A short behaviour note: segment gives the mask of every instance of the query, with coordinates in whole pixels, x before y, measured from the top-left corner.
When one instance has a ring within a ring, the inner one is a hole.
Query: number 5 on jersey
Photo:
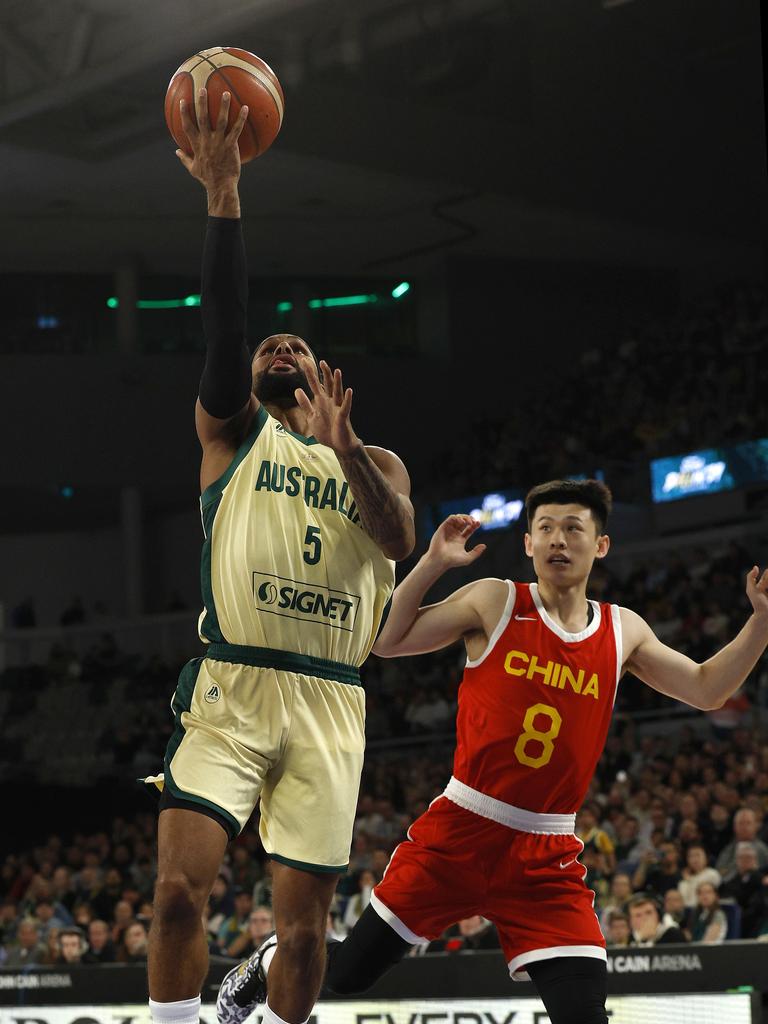
[[[303,553],[303,558],[306,563],[310,565],[314,565],[318,563],[321,556],[322,544],[320,536],[321,531],[319,527],[311,526],[307,526],[304,543],[306,549]]]

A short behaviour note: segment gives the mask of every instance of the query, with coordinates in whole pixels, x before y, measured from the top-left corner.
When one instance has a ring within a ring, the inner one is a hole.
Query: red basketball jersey
[[[481,658],[467,662],[458,695],[457,740],[453,777],[470,787],[505,803],[534,812],[568,814],[577,811],[584,798],[606,740],[622,664],[621,626],[618,606],[591,601],[594,615],[581,633],[567,633],[550,618],[542,604],[536,584],[508,583],[511,592],[502,616]]]

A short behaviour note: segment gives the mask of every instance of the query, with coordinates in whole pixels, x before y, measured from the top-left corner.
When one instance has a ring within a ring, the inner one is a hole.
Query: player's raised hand
[[[486,551],[486,544],[479,544],[470,550],[466,550],[466,544],[481,524],[470,516],[462,514],[454,514],[447,517],[434,533],[429,546],[428,556],[438,561],[447,568],[471,564]]]
[[[768,569],[764,570],[761,576],[758,566],[754,566],[746,576],[746,592],[756,615],[768,621]]]
[[[238,141],[248,115],[248,106],[242,106],[231,128],[227,128],[231,97],[229,92],[223,92],[216,124],[212,126],[209,115],[207,89],[201,88],[196,98],[196,121],[192,116],[184,100],[180,100],[180,111],[182,126],[191,147],[192,157],[180,149],[176,150],[176,155],[192,176],[202,183],[210,195],[236,185],[240,175],[241,165]]]
[[[301,364],[312,392],[312,397],[308,396],[305,390],[300,388],[295,391],[297,403],[307,416],[307,432],[321,443],[331,447],[339,458],[351,454],[355,448],[362,447],[362,443],[352,428],[350,417],[353,393],[351,388],[344,389],[341,370],[332,371],[328,363],[321,359],[320,366],[322,381],[318,376],[316,366],[311,358],[303,357]]]

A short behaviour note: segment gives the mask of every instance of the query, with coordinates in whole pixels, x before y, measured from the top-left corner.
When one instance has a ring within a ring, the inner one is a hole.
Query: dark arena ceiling
[[[162,117],[163,94],[174,69],[196,49],[222,44],[252,49],[274,66],[287,93],[285,125],[272,150],[244,171],[242,187],[254,271],[276,274],[385,272],[394,265],[417,271],[444,252],[529,259],[588,259],[667,265],[710,263],[747,265],[762,248],[766,225],[766,152],[758,0],[382,0],[233,0],[215,4],[207,0],[5,0],[0,9],[0,270],[9,271],[105,270],[129,254],[153,271],[197,272],[203,196],[178,163]]]

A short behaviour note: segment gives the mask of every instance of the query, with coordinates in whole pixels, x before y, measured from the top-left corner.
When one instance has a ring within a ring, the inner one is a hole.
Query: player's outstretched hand
[[[465,514],[454,514],[447,517],[434,533],[430,542],[428,554],[447,568],[461,566],[470,564],[480,557],[486,549],[486,544],[479,544],[470,550],[466,550],[466,544],[477,529],[481,526],[480,522]]]
[[[297,403],[307,416],[307,432],[319,442],[332,448],[338,457],[349,455],[357,448],[362,447],[362,443],[353,430],[350,419],[353,392],[351,388],[344,389],[341,370],[332,371],[328,363],[320,360],[321,381],[318,376],[316,367],[312,358],[306,357],[300,360],[313,396],[308,396],[305,390],[300,388],[295,391]]]
[[[248,106],[242,106],[231,128],[227,128],[231,97],[229,92],[223,92],[218,116],[215,126],[211,125],[208,107],[207,89],[201,87],[196,98],[196,122],[194,121],[184,100],[180,100],[180,110],[182,126],[192,148],[192,157],[180,149],[176,150],[176,155],[192,176],[202,183],[209,193],[227,189],[239,181],[241,165],[238,141],[248,115]]]
[[[761,575],[758,566],[754,566],[747,575],[746,582],[746,592],[756,615],[768,621],[768,567]]]

